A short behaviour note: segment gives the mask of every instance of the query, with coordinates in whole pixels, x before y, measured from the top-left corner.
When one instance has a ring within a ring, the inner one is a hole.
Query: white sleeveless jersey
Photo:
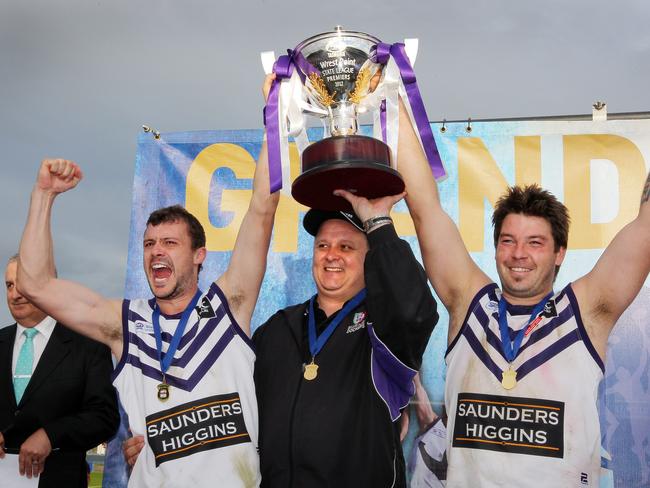
[[[473,299],[460,332],[448,348],[445,401],[448,414],[448,460],[447,487],[598,487],[600,466],[600,432],[597,408],[597,389],[604,372],[604,366],[588,337],[581,318],[576,298],[570,285],[552,297],[540,315],[541,321],[526,328],[532,307],[508,306],[508,323],[511,340],[523,326],[528,331],[511,366],[517,372],[516,385],[510,391],[502,386],[502,372],[509,367],[502,348],[498,320],[498,303],[502,294],[495,283],[482,289]]]
[[[114,372],[113,381],[128,417],[133,435],[144,435],[145,446],[138,457],[129,480],[129,487],[163,487],[194,488],[222,486],[227,487],[257,487],[260,482],[258,449],[258,414],[253,378],[255,356],[250,340],[237,324],[229,310],[226,299],[217,285],[213,284],[199,300],[189,319],[181,341],[166,375],[166,381],[169,385],[169,398],[163,402],[158,398],[158,386],[162,379],[152,321],[154,300],[124,300],[122,309],[124,342],[122,357]],[[181,314],[166,317],[160,314],[163,353],[167,350]]]

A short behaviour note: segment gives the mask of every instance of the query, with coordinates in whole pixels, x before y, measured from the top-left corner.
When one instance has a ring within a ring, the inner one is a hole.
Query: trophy
[[[350,208],[347,201],[332,194],[334,190],[340,188],[368,198],[372,198],[401,193],[404,189],[404,184],[398,172],[391,167],[391,151],[387,144],[378,139],[358,134],[358,104],[369,94],[371,81],[382,67],[371,59],[371,49],[381,41],[368,34],[342,30],[338,27],[335,31],[317,35],[302,42],[294,50],[297,67],[303,74],[305,91],[310,103],[326,111],[330,136],[312,144],[303,151],[301,161],[302,173],[292,184],[292,195],[299,202],[313,208],[328,210],[346,210]]]
[[[386,104],[381,95],[386,74],[382,70],[392,55],[395,59],[393,69],[403,88],[405,73],[410,73],[416,92],[417,87],[408,56],[403,52],[404,44],[386,45],[372,35],[343,29],[339,25],[332,31],[319,34],[302,41],[286,56],[281,56],[275,63],[276,82],[294,81],[297,88],[288,90],[299,97],[299,112],[317,116],[324,120],[326,138],[309,145],[301,118],[297,124],[302,132],[302,144],[301,173],[291,185],[291,193],[295,200],[309,207],[325,210],[350,210],[351,206],[346,200],[332,194],[335,189],[344,189],[369,199],[401,193],[406,185],[390,160],[397,151],[378,138],[358,134],[358,117],[361,112],[385,110]],[[277,103],[278,96],[272,87],[265,111],[265,122],[267,126],[272,192],[283,186],[278,177],[274,177],[274,160],[280,152],[278,118],[286,136],[294,128]],[[425,132],[419,125],[425,125],[431,137],[425,141],[420,135],[424,147],[433,145],[438,164],[442,167],[418,91],[420,121],[416,121],[419,135]],[[394,82],[393,115],[397,115],[397,84]],[[410,114],[413,104],[407,101]],[[284,153],[288,154],[285,143]]]

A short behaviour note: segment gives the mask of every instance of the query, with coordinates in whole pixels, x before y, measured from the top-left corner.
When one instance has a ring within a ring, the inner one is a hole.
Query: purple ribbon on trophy
[[[283,80],[289,80],[295,72],[304,84],[307,76],[312,73],[320,75],[319,71],[308,62],[300,52],[288,49],[287,54],[279,57],[272,67],[276,77],[272,84],[264,111],[264,122],[267,132],[267,140],[269,163],[270,191],[275,192],[283,188],[282,175],[282,154],[280,138],[285,136],[280,133],[280,116],[279,109],[280,87]]]
[[[387,140],[386,127],[387,123],[386,118],[386,101],[382,100],[380,107],[380,123],[381,127],[382,139],[385,143]]]
[[[444,177],[446,173],[439,154],[417,83],[415,74],[405,50],[405,45],[402,43],[397,43],[390,45],[386,43],[378,43],[375,48],[372,54],[373,61],[385,65],[392,56],[400,72],[401,77],[411,110],[424,151],[434,176],[437,179]]]
[[[288,55],[279,56],[273,67],[273,72],[277,75],[272,84],[264,111],[264,120],[267,132],[267,140],[269,163],[270,191],[275,192],[282,188],[282,177],[279,114],[278,109],[280,85],[283,79],[288,79],[293,75],[294,67],[290,50]]]
[[[289,136],[293,137],[301,155],[301,174],[291,183],[291,194],[299,202],[310,207],[334,210],[347,210],[350,203],[332,193],[337,188],[344,188],[370,199],[402,192],[405,185],[396,168],[398,99],[401,93],[434,176],[441,179],[446,173],[438,152],[412,67],[403,43],[387,44],[368,34],[345,30],[338,26],[333,31],[322,33],[305,40],[276,60],[272,70],[276,76],[270,90],[264,114],[269,158],[270,190],[276,192],[289,184]],[[325,138],[312,144],[308,141],[303,117],[306,113],[319,118],[324,122]],[[375,138],[359,134],[358,116],[369,111],[375,114]],[[381,66],[385,66],[384,86],[371,93],[372,79]]]

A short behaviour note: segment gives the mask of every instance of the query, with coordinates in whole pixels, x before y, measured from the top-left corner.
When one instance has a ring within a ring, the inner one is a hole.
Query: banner
[[[569,249],[556,283],[556,290],[588,272],[617,231],[636,216],[650,158],[650,120],[623,120],[595,122],[522,121],[473,123],[469,132],[465,124],[447,124],[443,132],[438,124],[431,125],[449,177],[439,184],[442,206],[457,223],[467,247],[477,264],[497,282],[490,218],[493,204],[507,185],[538,182],[566,204],[571,214]],[[206,230],[208,255],[199,278],[203,290],[226,269],[238,229],[249,202],[256,159],[260,151],[263,134],[261,130],[242,131],[192,132],[162,134],[158,140],[146,133],[139,137],[135,174],[126,289],[127,298],[151,296],[142,266],[142,238],[149,212],[161,207],[181,203],[200,220]],[[647,281],[637,299],[621,318],[610,338],[605,379],[601,385],[599,403],[604,452],[603,465],[607,472],[600,486],[646,486],[650,481],[650,289]],[[312,237],[302,229],[301,222],[305,207],[281,194],[265,278],[251,326],[255,329],[277,310],[304,301],[316,292],[311,275]],[[435,412],[440,415],[443,404],[448,315],[440,305],[441,318],[428,345],[420,378]],[[421,258],[412,221],[403,201],[394,208],[393,216],[398,233],[410,243],[417,257]],[[408,459],[418,427],[414,416],[405,445],[405,455]],[[294,145],[290,148],[292,180],[299,174],[299,155]],[[310,140],[317,140],[321,131],[310,130]]]

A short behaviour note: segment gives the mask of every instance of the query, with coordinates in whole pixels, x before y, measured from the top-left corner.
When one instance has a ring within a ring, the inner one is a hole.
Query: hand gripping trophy
[[[404,191],[404,183],[395,168],[397,150],[399,95],[404,100],[435,176],[442,179],[446,173],[440,159],[405,44],[386,45],[374,36],[337,27],[332,31],[316,35],[300,43],[285,56],[280,56],[272,67],[276,75],[265,110],[270,166],[271,192],[289,186],[289,161],[288,138],[293,137],[301,154],[301,173],[291,185],[291,193],[297,201],[312,208],[328,210],[350,210],[349,202],[332,194],[335,189],[342,188],[371,199]],[[304,115],[316,116],[323,120],[325,138],[309,145]],[[374,113],[373,137],[359,134],[358,115],[367,112]],[[379,83],[371,90],[376,81],[379,76]]]

